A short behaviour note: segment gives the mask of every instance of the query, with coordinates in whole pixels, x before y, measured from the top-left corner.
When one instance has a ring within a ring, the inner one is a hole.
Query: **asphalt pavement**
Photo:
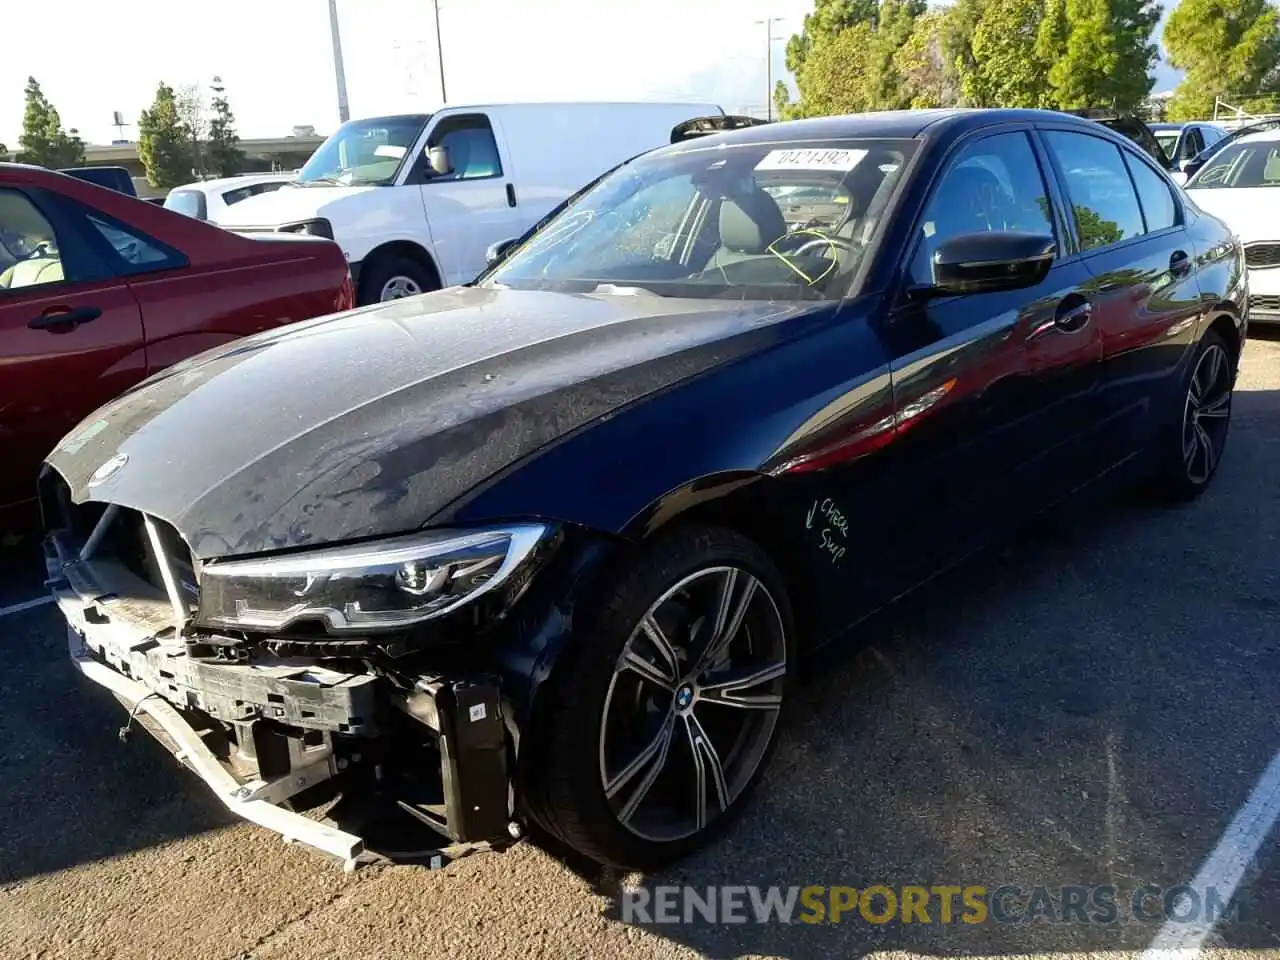
[[[1140,955],[1162,928],[1158,918],[1133,919],[1124,908],[1135,889],[1184,885],[1233,838],[1280,743],[1280,340],[1261,338],[1248,344],[1227,454],[1211,492],[1192,505],[1169,509],[1120,501],[1068,522],[1042,524],[1012,545],[968,565],[866,630],[857,650],[799,690],[772,766],[754,802],[721,842],[682,864],[652,876],[610,876],[567,863],[533,843],[466,858],[436,872],[414,867],[364,868],[346,875],[324,856],[231,819],[193,778],[143,735],[122,746],[115,733],[125,717],[115,701],[81,682],[66,660],[64,634],[50,606],[2,612],[42,593],[34,551],[11,548],[0,567],[0,957],[273,960],[552,957],[972,957]],[[1015,888],[999,918],[965,922],[871,922],[854,909],[835,923],[643,923],[627,910],[640,894],[678,885],[794,886]],[[1206,957],[1280,957],[1280,851],[1266,821],[1252,828],[1262,844],[1205,945]],[[1115,888],[1120,918],[1062,919],[1062,888]],[[1039,913],[1029,907],[1038,887],[1048,891]]]

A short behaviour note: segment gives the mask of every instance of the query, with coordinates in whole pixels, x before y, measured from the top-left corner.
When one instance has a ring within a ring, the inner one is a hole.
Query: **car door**
[[[1094,306],[1094,322],[1102,342],[1099,451],[1111,464],[1132,454],[1149,439],[1177,381],[1180,361],[1196,333],[1196,320],[1202,310],[1196,272],[1197,255],[1184,224],[1185,212],[1176,189],[1141,154],[1111,140],[1077,131],[1047,130],[1042,135],[1070,207],[1073,240],[1091,277],[1088,294]]]
[[[140,380],[147,372],[140,308],[125,282],[107,269],[55,196],[45,191],[0,188],[0,395],[0,507],[33,498],[38,464],[57,442],[87,414]]]
[[[485,268],[485,252],[491,244],[522,234],[524,228],[518,221],[518,200],[510,171],[506,169],[490,116],[480,112],[445,116],[428,133],[427,148],[445,147],[451,169],[446,173],[432,173],[425,151],[417,160],[408,182],[416,184],[438,262],[446,285],[471,281]]]
[[[968,142],[947,164],[916,227],[916,248],[909,254],[902,290],[885,334],[891,346],[894,401],[900,432],[895,444],[906,508],[896,546],[911,554],[903,558],[917,575],[977,546],[1008,519],[1045,505],[1071,485],[1092,424],[1091,400],[1097,381],[1101,347],[1086,291],[1091,276],[1078,259],[1058,260],[1040,283],[1030,288],[939,297],[923,294],[932,283],[932,256],[948,238],[977,232],[1012,231],[1053,236],[1064,254],[1062,223],[1045,162],[1028,131],[1017,128]]]

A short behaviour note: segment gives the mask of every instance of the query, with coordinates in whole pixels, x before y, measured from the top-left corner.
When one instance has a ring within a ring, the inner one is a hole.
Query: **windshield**
[[[412,148],[428,119],[429,115],[408,115],[348,122],[344,124],[321,145],[302,168],[295,182],[300,186],[321,184],[338,185],[364,185],[389,183],[393,180],[405,156]]]
[[[1212,156],[1203,167],[1185,186],[1189,189],[1264,187],[1280,186],[1280,140],[1257,142],[1239,142],[1229,145]]]
[[[836,299],[848,293],[849,282],[882,225],[884,213],[901,180],[903,168],[915,148],[915,141],[847,140],[710,146],[693,145],[639,157],[608,175],[543,227],[485,278],[482,285],[526,289],[653,294],[680,297],[767,300]]]

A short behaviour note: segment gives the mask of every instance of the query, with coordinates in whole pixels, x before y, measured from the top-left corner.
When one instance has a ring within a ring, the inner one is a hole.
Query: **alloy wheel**
[[[1230,416],[1232,393],[1232,376],[1230,360],[1222,346],[1212,342],[1199,358],[1191,379],[1185,403],[1182,436],[1182,453],[1188,479],[1197,486],[1207,483],[1216,468],[1225,445]]]
[[[649,607],[618,656],[605,700],[599,740],[599,777],[608,803],[619,823],[633,834],[650,841],[671,842],[695,835],[725,813],[745,790],[767,754],[781,708],[787,672],[787,633],[776,602],[760,579],[738,567],[718,566],[701,569],[670,588]]]
[[[399,275],[390,278],[385,282],[381,290],[379,300],[383,302],[417,295],[423,292],[418,283],[410,277]]]

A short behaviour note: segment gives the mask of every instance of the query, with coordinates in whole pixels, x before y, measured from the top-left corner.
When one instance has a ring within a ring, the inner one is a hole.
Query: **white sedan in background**
[[[296,177],[296,171],[287,173],[261,173],[195,182],[172,189],[164,201],[163,207],[198,219],[219,223],[229,207],[249,197],[279,189],[293,182]]]
[[[1280,323],[1280,131],[1266,131],[1243,137],[1214,154],[1200,171],[1185,184],[1185,190],[1199,208],[1220,218],[1239,236],[1244,246],[1250,293],[1250,321],[1272,324]]]

